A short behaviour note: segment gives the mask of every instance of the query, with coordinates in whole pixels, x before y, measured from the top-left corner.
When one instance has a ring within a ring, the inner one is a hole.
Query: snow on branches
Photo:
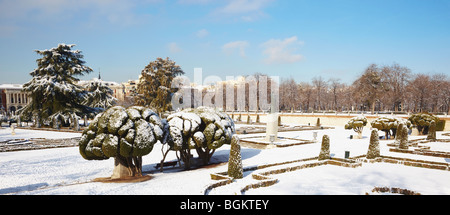
[[[84,65],[83,56],[79,50],[70,50],[74,45],[59,44],[58,46],[49,50],[35,50],[42,58],[36,60],[38,67],[31,72],[32,79],[28,82],[24,84],[23,90],[30,93],[32,101],[20,111],[21,115],[30,118],[34,116],[37,121],[36,125],[41,125],[43,121],[53,122],[52,116],[61,115],[69,117],[75,113],[80,114],[95,112],[94,109],[88,107],[81,104],[86,92],[80,87],[75,84],[79,80],[73,76],[77,75],[83,75],[92,72],[92,69]]]

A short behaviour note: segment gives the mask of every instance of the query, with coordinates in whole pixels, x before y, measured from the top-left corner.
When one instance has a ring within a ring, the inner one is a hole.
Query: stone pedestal
[[[267,119],[266,134],[266,141],[271,141],[271,135],[274,135],[275,137],[275,141],[277,140],[278,126],[278,114],[276,113],[271,113],[267,115]]]

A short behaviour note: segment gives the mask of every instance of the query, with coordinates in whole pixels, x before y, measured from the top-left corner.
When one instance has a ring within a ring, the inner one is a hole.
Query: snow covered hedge
[[[100,114],[98,114],[88,128],[84,130],[83,134],[79,143],[79,148],[81,156],[88,160],[104,160],[113,157],[130,170],[130,175],[141,174],[142,166],[141,160],[143,156],[149,154],[152,150],[155,143],[164,138],[164,123],[157,114],[150,109],[137,106],[130,107],[126,109],[120,106],[115,106]]]
[[[199,107],[195,109],[188,109],[169,115],[168,120],[170,137],[168,142],[170,146],[171,150],[180,151],[182,160],[185,164],[186,169],[190,169],[190,150],[194,148],[202,159],[204,164],[207,164],[215,150],[225,144],[230,144],[232,137],[235,132],[234,122],[227,114],[208,107]]]
[[[414,114],[409,117],[409,119],[413,125],[416,125],[418,129],[420,134],[428,134],[428,131],[431,125],[432,120],[433,121],[436,123],[437,123],[440,121],[439,117],[436,116],[432,114],[426,113],[417,113],[419,114]]]
[[[391,136],[395,136],[396,135],[396,131],[399,123],[402,123],[408,127],[406,128],[410,128],[411,126],[411,122],[408,120],[400,118],[389,117],[385,116],[386,117],[380,117],[370,123],[372,127],[385,132],[387,140],[389,135],[391,131],[392,132]]]

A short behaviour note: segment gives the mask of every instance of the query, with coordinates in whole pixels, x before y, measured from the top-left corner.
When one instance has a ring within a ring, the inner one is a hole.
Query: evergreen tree
[[[112,96],[113,94],[113,90],[108,87],[102,81],[98,79],[97,79],[92,82],[89,83],[85,88],[87,92],[86,96],[82,104],[93,108],[100,108],[101,110],[105,110],[116,104],[117,100],[117,99]]]
[[[399,138],[399,148],[402,149],[408,149],[408,129],[406,125],[404,125],[400,127],[402,128],[397,130],[397,131]],[[402,122],[401,124],[403,124]]]
[[[370,140],[370,142],[368,150],[366,157],[368,159],[374,159],[378,157],[380,157],[379,137],[378,136],[378,129],[374,128],[371,133]]]
[[[325,160],[330,159],[330,139],[328,135],[324,135],[322,139],[321,151],[320,152],[318,160]]]
[[[428,132],[427,140],[436,140],[436,124],[434,120],[433,119],[430,123],[429,129]]]
[[[230,154],[229,158],[228,167],[228,175],[236,179],[240,179],[243,178],[243,168],[242,164],[241,151],[240,140],[238,136],[237,135],[233,135],[231,142]]]
[[[177,90],[170,87],[174,78],[179,75],[183,75],[184,73],[180,67],[173,61],[168,58],[164,59],[160,58],[155,59],[157,60],[151,62],[142,70],[136,92],[137,94],[135,102],[136,105],[151,107],[160,113],[167,111],[171,109],[171,102],[172,96]]]
[[[20,111],[20,115],[30,116],[34,116],[36,120],[36,125],[41,125],[43,121],[47,121],[51,123],[53,117],[59,117],[62,115],[67,119],[74,113],[83,114],[94,110],[81,104],[84,97],[85,93],[80,87],[75,84],[79,79],[75,78],[76,75],[83,75],[92,72],[92,69],[84,65],[85,61],[82,60],[83,56],[79,50],[70,50],[74,45],[59,44],[58,47],[44,50],[35,50],[38,54],[44,56],[36,61],[39,66],[30,73],[33,78],[23,86],[23,91],[30,92],[31,102]]]

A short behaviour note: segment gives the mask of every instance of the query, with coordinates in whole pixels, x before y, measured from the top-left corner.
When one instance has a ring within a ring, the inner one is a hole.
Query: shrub
[[[79,143],[79,149],[81,156],[87,160],[102,160],[114,157],[117,163],[123,164],[129,170],[130,176],[142,175],[142,156],[149,154],[152,150],[155,143],[163,138],[163,130],[164,126],[158,115],[150,109],[137,106],[130,107],[126,109],[120,106],[116,106],[109,109],[102,113],[98,114],[88,128],[85,129]]]
[[[428,133],[427,140],[436,140],[436,124],[434,120],[432,121],[431,121]]]
[[[243,168],[242,163],[241,152],[240,141],[238,136],[234,135],[232,138],[231,145],[229,160],[228,165],[228,176],[235,178],[235,179],[239,179],[243,178]]]
[[[324,135],[322,139],[321,151],[320,152],[318,160],[325,160],[330,158],[330,139],[328,135]]]
[[[409,119],[413,125],[417,126],[419,133],[424,135],[427,134],[432,121],[436,122],[436,123],[440,121],[440,119],[436,116],[432,114],[425,112],[421,112],[423,113],[413,114],[413,115],[409,117]]]
[[[380,156],[379,140],[378,135],[378,131],[376,128],[372,130],[370,138],[370,142],[368,151],[366,157],[368,159],[374,159]]]
[[[234,122],[227,114],[208,107],[200,107],[196,109],[188,109],[172,114],[168,117],[169,131],[169,137],[168,142],[171,150],[180,151],[181,157],[185,165],[186,170],[190,168],[190,150],[195,149],[205,165],[207,164],[215,150],[225,144],[230,144],[232,137],[235,132]]]
[[[399,148],[402,149],[408,149],[408,129],[406,125],[403,124],[405,123],[399,123],[399,125],[397,131],[397,137],[399,144]]]
[[[392,136],[396,136],[396,134],[397,128],[399,123],[402,122],[409,128],[411,127],[411,122],[408,120],[403,119],[399,118],[387,117],[380,117],[375,120],[371,122],[371,124],[372,128],[376,128],[377,129],[385,132],[386,139],[388,139],[390,133]],[[392,135],[391,133],[392,131]]]
[[[352,129],[360,135],[361,135],[364,127],[365,126],[367,125],[367,119],[363,116],[353,117],[345,126],[345,129],[349,130]]]

